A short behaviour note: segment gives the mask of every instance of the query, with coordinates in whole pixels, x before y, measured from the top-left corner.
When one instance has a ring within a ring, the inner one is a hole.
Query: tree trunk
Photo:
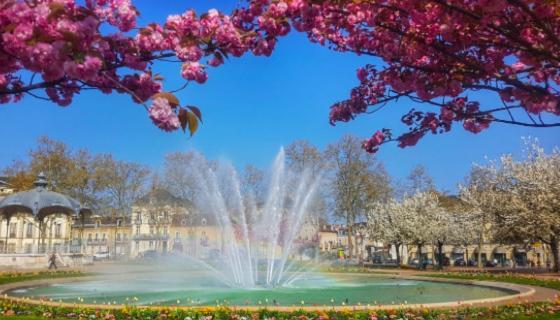
[[[438,241],[437,243],[438,249],[438,255],[439,253],[438,262],[438,269],[442,270],[443,268],[444,259],[443,258],[443,242]]]
[[[481,250],[482,246],[481,242],[479,242],[478,247],[477,256],[478,260],[477,262],[478,268],[482,268],[482,259],[481,261],[482,254]]]
[[[352,259],[353,253],[352,232],[353,229],[352,222],[349,216],[348,217],[347,222],[348,240],[348,257],[349,263]]]
[[[554,237],[552,237],[550,244],[551,249],[553,258],[553,272],[558,273],[559,271],[559,250],[558,252],[559,246],[559,242],[558,238]]]
[[[6,235],[5,240],[4,253],[8,254],[8,248],[9,230],[9,224],[11,217],[6,217]]]
[[[417,250],[418,260],[419,268],[424,268],[422,252],[422,244],[417,244]]]
[[[396,251],[396,259],[397,267],[399,267],[400,269],[401,263],[401,258],[399,250],[401,246],[401,244],[400,243],[396,243],[394,244]]]

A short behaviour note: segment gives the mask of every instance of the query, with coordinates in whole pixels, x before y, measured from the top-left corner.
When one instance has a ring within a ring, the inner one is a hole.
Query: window
[[[105,240],[106,239],[106,235],[104,232],[102,235],[102,240]]]
[[[136,215],[136,222],[137,224],[141,224],[141,214],[139,211]]]
[[[119,233],[117,233],[116,236],[117,241],[120,241],[121,239],[121,234]]]
[[[16,237],[17,223],[10,223],[9,228],[9,236],[10,238],[14,238]]]
[[[150,248],[153,247],[153,241],[149,241],[149,246]]]
[[[60,238],[62,233],[61,230],[62,225],[59,223],[57,224],[55,224],[55,238]]]
[[[150,226],[150,230],[149,233],[153,235],[154,233],[154,227],[152,226]]]
[[[32,238],[33,236],[33,225],[32,223],[28,223],[26,227],[26,237],[28,238]]]
[[[168,228],[166,225],[163,230],[163,234],[166,235],[168,234]]]
[[[88,241],[91,242],[92,238],[92,234],[90,233],[88,233]]]
[[[180,239],[180,232],[177,231],[175,237],[176,239]]]
[[[209,240],[208,236],[207,236],[205,231],[202,231],[200,242],[201,246],[207,247],[209,244]]]
[[[127,235],[125,232],[123,235],[123,239],[126,240],[127,240]]]
[[[121,226],[121,221],[119,218],[116,222],[116,226],[119,227]]]
[[[95,233],[95,241],[98,241],[99,237],[99,234],[97,233]]]
[[[100,227],[101,223],[98,219],[95,224],[95,227],[98,228]]]
[[[30,244],[25,244],[25,249],[24,249],[26,254],[28,254],[32,253],[32,248],[33,248],[32,246],[34,245]]]
[[[136,235],[140,235],[140,226],[136,226]]]

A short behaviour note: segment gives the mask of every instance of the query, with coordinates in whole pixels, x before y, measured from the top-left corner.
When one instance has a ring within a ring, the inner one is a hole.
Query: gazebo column
[[[86,249],[87,249],[86,245],[84,243],[84,232],[85,218],[85,214],[82,212],[80,212],[80,218],[81,222],[80,231],[80,249],[81,253],[86,253]]]
[[[23,243],[25,224],[25,219],[23,215],[19,215],[18,218],[18,225],[20,230],[18,233],[18,247],[16,248],[16,252],[19,253],[24,253],[24,247]],[[21,220],[21,224],[20,222]]]
[[[38,222],[38,234],[36,246],[36,252],[37,254],[41,253],[40,250],[41,245],[42,231],[42,226],[43,224],[42,219],[39,219]]]
[[[53,251],[52,241],[53,231],[53,222],[51,218],[52,217],[49,217],[48,224],[49,234],[48,251],[49,253]]]
[[[11,218],[11,215],[7,215],[9,216],[6,216],[6,231],[4,247],[4,253],[8,254],[8,248],[9,230],[9,226]]]
[[[45,246],[45,238],[46,226],[45,222],[43,218],[42,217],[39,221],[39,234],[38,249],[38,253],[42,254],[45,253],[46,253]]]

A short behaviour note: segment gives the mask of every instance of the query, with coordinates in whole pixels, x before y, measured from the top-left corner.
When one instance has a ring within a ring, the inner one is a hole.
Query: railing
[[[106,245],[107,243],[107,239],[88,239],[87,241],[87,245]]]
[[[139,235],[135,235],[133,236],[133,240],[169,240],[169,235],[148,234],[141,234]]]

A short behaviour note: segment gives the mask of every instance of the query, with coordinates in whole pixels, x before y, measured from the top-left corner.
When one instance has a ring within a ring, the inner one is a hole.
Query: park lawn
[[[14,272],[10,272],[0,273],[0,285],[17,282],[43,279],[60,278],[75,277],[84,276],[88,274],[80,271],[40,271],[38,272],[28,272],[24,273]]]
[[[508,273],[506,274],[497,274],[474,272],[476,273],[464,272],[449,272],[447,273],[433,273],[422,275],[422,276],[438,278],[470,280],[485,281],[493,281],[511,283],[517,284],[543,287],[553,289],[560,290],[560,280],[548,279],[540,279],[533,276],[522,276]]]

